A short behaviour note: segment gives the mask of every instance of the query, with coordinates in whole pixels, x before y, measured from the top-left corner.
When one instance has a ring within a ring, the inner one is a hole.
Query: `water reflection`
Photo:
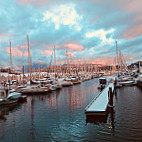
[[[115,125],[114,118],[115,113],[114,108],[108,108],[108,111],[106,115],[102,116],[90,116],[88,117],[87,115],[86,123],[92,123],[95,125],[102,123],[101,124],[103,123],[108,125],[108,128],[112,130],[112,134],[114,134]]]
[[[20,105],[18,104],[13,104],[5,106],[0,106],[0,122],[2,120],[6,121],[6,117],[10,112],[13,113],[15,113],[13,112],[17,110],[15,109],[20,109]]]
[[[113,108],[109,108],[108,119],[109,128],[111,131],[114,136],[115,130],[115,112]]]
[[[96,116],[98,115],[92,116],[94,115],[90,116],[86,115],[86,126],[87,124],[87,123],[91,123],[95,125],[94,126],[102,124],[105,124],[103,125],[107,127],[107,128],[111,130],[111,133],[114,137],[115,133],[115,107],[117,103],[117,91],[119,90],[116,90],[113,95],[113,107],[109,107],[108,106],[106,115],[102,116]]]
[[[14,128],[15,128],[15,122],[16,124],[15,117],[15,111],[19,109],[20,109],[21,106],[18,104],[12,104],[10,105],[4,106],[0,106],[0,139],[4,139],[5,133],[5,127],[7,119],[7,117],[11,112],[12,114],[12,120],[11,118],[12,122],[11,120],[12,124],[11,126]]]
[[[115,107],[110,109],[109,109],[108,113],[105,118],[97,118],[90,120],[86,119],[85,115],[84,110],[90,101],[98,95],[97,83],[98,81],[94,79],[72,87],[63,88],[63,89],[56,92],[49,93],[42,95],[42,94],[34,96],[28,96],[27,102],[19,106],[12,107],[4,110],[0,111],[4,119],[0,119],[0,141],[5,142],[9,142],[13,141],[15,142],[24,141],[31,142],[63,141],[103,141],[101,142],[110,141],[137,141],[141,139],[142,127],[142,116],[141,114],[142,110],[141,106],[142,102],[142,91],[136,87],[135,90],[133,87],[129,87],[118,89],[117,94],[118,95],[114,95],[114,101]]]

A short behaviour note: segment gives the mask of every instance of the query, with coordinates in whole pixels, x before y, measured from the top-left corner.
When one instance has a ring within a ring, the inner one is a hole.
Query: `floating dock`
[[[111,88],[113,93],[114,89],[114,84],[112,83],[110,83],[97,97],[93,99],[89,105],[85,108],[85,112],[87,116],[91,116],[95,115],[102,116],[106,115],[106,111],[108,106],[109,100],[108,94],[109,90],[109,88]]]

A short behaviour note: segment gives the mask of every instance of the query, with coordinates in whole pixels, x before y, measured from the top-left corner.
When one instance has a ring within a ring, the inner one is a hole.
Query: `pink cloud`
[[[140,21],[142,21],[142,13],[140,14],[138,14],[134,19],[135,22]]]
[[[54,45],[46,44],[42,45],[47,48],[53,49],[54,47]],[[61,46],[55,45],[56,50],[57,48],[61,48],[59,47]]]
[[[141,5],[142,5],[142,1],[140,0],[130,0],[132,1],[128,0],[124,0],[126,1],[122,0],[120,1],[124,2],[123,6],[121,2],[119,2],[119,6],[121,7],[128,12],[142,12],[141,9],[142,8]]]
[[[106,65],[110,65],[115,64],[116,60],[115,57],[116,59],[115,55],[114,57],[104,57],[100,58],[90,59],[86,60],[86,63],[99,64]],[[136,59],[134,58],[133,58],[130,56],[126,56],[124,57],[126,62],[130,62],[130,58],[131,60],[131,61]]]
[[[75,64],[97,64],[106,65],[110,65],[115,63],[114,57],[103,57],[105,58],[101,58],[89,59],[74,59],[73,62]],[[59,62],[64,63],[64,61],[60,62],[62,61]]]
[[[84,47],[81,45],[76,44],[72,43],[67,43],[69,44],[64,44],[64,48],[65,47],[72,51],[83,51]]]
[[[103,58],[98,58],[92,59],[94,58],[90,59],[74,59],[72,63],[75,64],[93,64],[108,65],[115,65],[115,60],[116,62],[115,57],[101,57]],[[125,56],[125,58],[126,62],[130,62],[131,60],[131,63],[134,59],[135,61],[135,59],[131,57],[131,58],[127,56]],[[62,64],[66,63],[65,60],[58,60],[58,62],[57,60],[58,64]]]
[[[12,49],[12,56],[22,56],[20,57],[24,56],[28,56],[28,53],[26,52],[22,53],[24,52],[22,51],[18,48],[16,47],[12,47],[11,51]],[[8,47],[6,47],[6,51],[9,55],[10,53],[10,48]]]
[[[100,58],[90,59],[86,59],[83,61],[80,60],[80,63],[93,64],[100,64],[104,65],[113,64],[114,62],[114,57],[106,57],[104,58]],[[76,62],[79,63],[78,59]]]
[[[41,0],[43,1],[39,0],[20,0],[19,3],[24,4],[28,4],[32,3],[37,4],[46,3],[50,0]]]
[[[25,45],[21,46],[22,49],[25,50],[23,49],[27,49],[29,48]]]
[[[132,27],[131,27],[125,31],[123,35],[122,36],[127,39],[133,39],[138,36],[142,35],[142,23],[138,24],[140,25],[136,25]]]
[[[53,51],[51,50],[41,50],[38,52],[44,55],[48,55],[46,56],[52,55]]]
[[[72,52],[68,52],[64,54],[67,55],[71,57],[75,57],[75,56]]]

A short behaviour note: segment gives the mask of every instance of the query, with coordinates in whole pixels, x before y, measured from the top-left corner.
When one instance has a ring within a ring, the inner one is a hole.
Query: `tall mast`
[[[12,70],[12,56],[11,43],[11,39],[10,42],[10,62],[11,72]]]
[[[0,87],[1,85],[1,59],[0,61]]]
[[[118,52],[117,41],[116,42],[116,57],[118,68],[118,76],[119,74],[119,63]]]
[[[23,85],[24,83],[24,64],[22,68],[23,76]]]
[[[28,60],[30,73],[30,81],[31,79],[31,73],[32,69],[31,62],[31,56],[29,46],[29,36],[27,34],[28,47]]]
[[[123,65],[122,54],[120,50],[119,51],[119,58],[120,62],[119,60],[120,64],[120,70],[122,73],[122,63]]]
[[[66,47],[66,58],[67,70],[67,75],[68,73],[68,52]]]
[[[55,77],[56,79],[56,59],[55,48],[55,44],[54,47],[54,67]]]

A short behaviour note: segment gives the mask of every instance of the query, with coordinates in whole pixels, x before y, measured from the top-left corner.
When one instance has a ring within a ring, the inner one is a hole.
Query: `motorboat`
[[[10,93],[8,89],[2,89],[4,90],[0,90],[0,105],[6,105],[10,104],[17,103],[19,98],[21,98],[21,95],[23,94],[16,92],[14,92]]]
[[[125,86],[131,86],[136,85],[136,84],[135,80],[131,77],[127,76],[129,77],[125,76],[124,77],[120,77],[117,79],[117,83],[120,85]]]
[[[100,79],[99,77],[99,82],[98,89],[102,89],[100,90],[104,89],[107,83],[107,79],[102,77]]]

